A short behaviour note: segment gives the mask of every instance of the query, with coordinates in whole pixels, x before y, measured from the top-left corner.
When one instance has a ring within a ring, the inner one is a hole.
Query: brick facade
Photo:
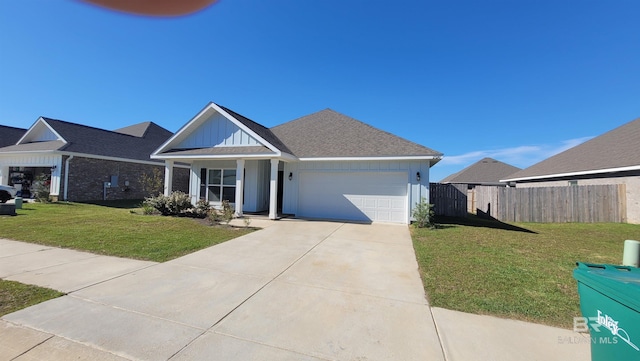
[[[74,157],[69,162],[69,169],[67,201],[76,201],[111,200],[132,199],[142,199],[150,195],[142,189],[141,176],[145,173],[150,174],[157,168],[164,176],[164,165],[154,165],[80,157]],[[189,176],[189,169],[174,168],[173,189],[188,192]],[[111,181],[113,175],[117,177],[117,185],[105,188],[104,183]],[[64,182],[62,180],[59,199],[64,199]],[[61,172],[61,179],[65,178],[63,165]],[[64,165],[68,157],[64,155],[62,164]]]

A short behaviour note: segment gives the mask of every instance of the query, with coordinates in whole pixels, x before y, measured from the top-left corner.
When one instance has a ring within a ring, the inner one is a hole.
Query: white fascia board
[[[39,123],[44,124],[58,139],[58,140],[62,141],[66,144],[68,144],[68,141],[67,141],[44,120],[43,117],[39,117],[29,129],[23,135],[16,144],[17,145],[22,144],[23,140],[28,136]]]
[[[126,158],[103,156],[98,155],[81,153],[71,152],[65,152],[53,151],[50,153],[55,153],[63,155],[78,157],[115,161],[150,165],[163,166],[162,163],[152,161],[138,160]]]
[[[241,155],[192,155],[188,156],[182,155],[152,155],[151,159],[176,160],[190,161],[201,160],[215,160],[226,159],[230,160],[243,159],[267,159],[280,158],[280,155],[250,154],[243,154]]]
[[[640,170],[640,165],[635,166],[630,166],[624,167],[603,169],[583,171],[572,172],[552,174],[548,175],[536,176],[525,177],[500,180],[500,182],[512,182],[532,180],[542,180],[552,178],[558,178],[574,176],[589,175],[595,174],[606,173],[620,172],[627,171]]]
[[[190,128],[192,124],[196,122],[211,108],[213,103],[209,102],[208,104],[185,124],[172,136],[167,140],[157,149],[152,153],[152,156],[165,151],[169,148],[169,145],[173,143],[173,141],[181,136],[183,132]]]
[[[376,161],[387,160],[428,160],[432,161],[434,160],[438,161],[442,158],[438,156],[390,156],[386,157],[330,157],[308,158],[299,158],[300,161],[367,161],[372,160]]]
[[[258,139],[261,143],[272,151],[276,153],[280,153],[281,151],[256,133],[239,121],[225,111],[216,104],[212,102],[212,106],[215,109],[226,118],[235,124],[241,129],[253,136],[254,138]]]

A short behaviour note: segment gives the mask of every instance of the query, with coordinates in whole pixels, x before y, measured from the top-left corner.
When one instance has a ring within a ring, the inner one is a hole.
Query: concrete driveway
[[[270,223],[267,228],[163,264],[143,263],[117,266],[121,270],[100,281],[86,279],[68,286],[68,295],[5,316],[0,324],[0,337],[17,341],[12,358],[19,360],[56,359],[129,360],[444,360],[443,353],[419,275],[409,232],[406,226],[378,224],[372,225],[284,220]],[[76,254],[83,272],[68,264],[51,265],[59,268],[52,278],[64,279],[66,275],[92,273],[93,261]],[[39,277],[26,270],[11,277]],[[40,271],[40,282],[46,282],[45,271]]]

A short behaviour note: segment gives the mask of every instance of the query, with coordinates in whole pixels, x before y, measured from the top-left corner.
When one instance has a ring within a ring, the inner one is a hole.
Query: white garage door
[[[378,221],[402,223],[406,223],[408,177],[406,172],[402,173],[340,172],[300,172],[298,216],[315,218],[338,219],[361,221]]]

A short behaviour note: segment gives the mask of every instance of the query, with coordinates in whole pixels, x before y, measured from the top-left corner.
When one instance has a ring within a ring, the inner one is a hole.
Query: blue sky
[[[0,124],[28,128],[40,115],[111,130],[148,120],[175,132],[211,100],[271,127],[327,107],[446,154],[444,159],[432,169],[431,181],[437,181],[487,156],[524,168],[578,143],[640,117],[640,30],[636,27],[640,4],[637,0],[401,0],[397,1],[359,0],[223,0],[193,15],[174,18],[152,18],[119,13],[71,0],[0,0]]]

